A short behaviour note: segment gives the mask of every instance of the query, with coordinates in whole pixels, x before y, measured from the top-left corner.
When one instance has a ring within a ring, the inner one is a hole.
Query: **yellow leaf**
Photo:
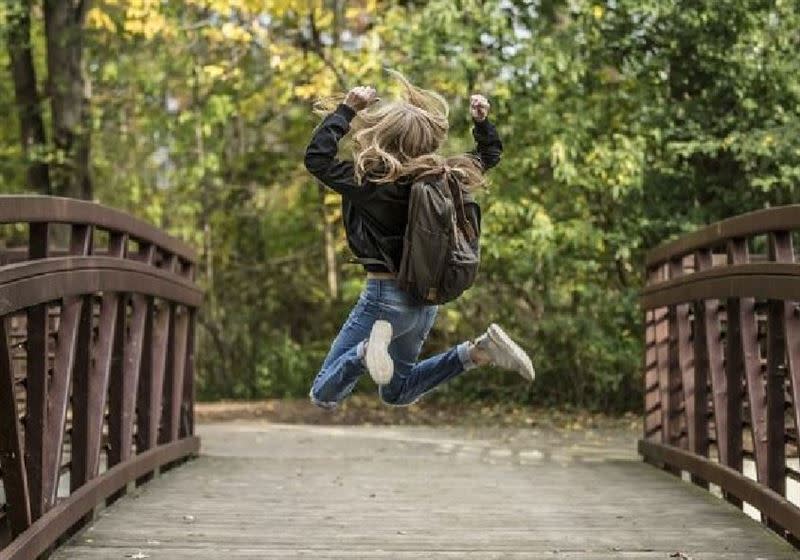
[[[116,31],[116,26],[112,19],[105,12],[95,6],[88,12],[86,22],[87,27],[95,29],[104,29],[112,32]]]

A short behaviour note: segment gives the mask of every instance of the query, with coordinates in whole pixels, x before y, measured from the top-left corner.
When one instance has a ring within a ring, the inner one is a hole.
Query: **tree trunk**
[[[88,81],[85,76],[83,58],[83,27],[90,0],[44,0],[49,93],[51,100],[53,139],[54,147],[63,159],[51,168],[51,181],[54,194],[76,198],[92,199],[92,187],[89,169],[90,143],[90,114]]]
[[[328,289],[330,297],[333,299],[338,299],[338,272],[336,258],[336,254],[334,230],[334,225],[325,203],[325,194],[326,190],[323,184],[317,181],[319,192],[321,214],[323,222],[323,237],[325,261]]]
[[[24,155],[28,163],[27,176],[28,187],[39,194],[51,194],[51,190],[48,165],[42,159],[47,146],[31,46],[30,27],[30,0],[9,3],[8,49],[10,61],[10,71],[13,79],[20,126],[20,138]]]

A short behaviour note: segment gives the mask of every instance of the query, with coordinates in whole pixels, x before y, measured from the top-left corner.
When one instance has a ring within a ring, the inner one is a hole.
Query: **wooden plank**
[[[629,443],[634,431],[582,433],[573,431],[539,430],[506,431],[471,427],[278,425],[260,421],[198,424],[205,454],[138,490],[136,496],[119,501],[84,534],[60,549],[53,560],[103,560],[137,555],[174,560],[268,559],[471,560],[665,560],[679,551],[689,558],[724,560],[798,560],[800,554],[744,514],[694,487],[636,460]],[[524,461],[532,453],[540,458],[531,463]]]
[[[83,486],[62,501],[6,548],[0,551],[0,560],[27,560],[38,557],[43,553],[63,535],[79,524],[86,521],[94,508],[101,504],[106,497],[116,492],[127,483],[158,466],[175,462],[179,459],[196,455],[199,451],[199,438],[187,438],[180,441],[154,449],[106,471]]]
[[[13,537],[21,533],[31,525],[30,499],[23,453],[23,446],[21,428],[19,424],[18,409],[14,394],[14,370],[9,351],[7,319],[0,316],[0,469],[2,469],[2,481],[8,507],[8,519]]]
[[[705,479],[718,485],[736,496],[739,500],[743,500],[776,521],[796,538],[800,536],[800,511],[797,506],[764,486],[739,472],[718,463],[682,450],[652,442],[641,440],[637,443],[639,451],[647,461],[657,463],[666,462],[693,473],[697,473]]]
[[[43,475],[45,471],[44,456],[44,436],[47,423],[48,365],[48,305],[43,303],[29,308],[27,312],[26,332],[27,336],[26,391],[25,458],[30,496],[31,517],[34,521],[43,515],[45,505],[44,498]],[[48,245],[49,227],[47,223],[29,224],[29,260],[39,259],[48,257]]]

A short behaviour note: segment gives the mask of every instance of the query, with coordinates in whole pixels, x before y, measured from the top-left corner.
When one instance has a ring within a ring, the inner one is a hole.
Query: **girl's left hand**
[[[470,111],[472,118],[479,122],[484,120],[487,116],[489,111],[490,105],[486,97],[480,94],[473,94],[470,98]]]

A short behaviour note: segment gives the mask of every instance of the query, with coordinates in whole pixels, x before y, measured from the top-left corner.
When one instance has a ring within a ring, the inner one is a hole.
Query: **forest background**
[[[755,209],[798,201],[800,185],[800,4],[795,0],[435,0],[427,1],[257,0],[1,0],[0,23],[0,193],[31,192],[92,199],[130,212],[197,246],[201,260],[200,281],[207,292],[198,330],[198,395],[200,399],[302,397],[363,283],[363,273],[352,263],[342,230],[338,196],[318,186],[302,165],[304,148],[319,120],[311,111],[313,100],[359,85],[374,85],[383,98],[398,92],[385,68],[399,69],[416,84],[442,92],[451,103],[451,133],[444,154],[471,149],[469,94],[484,93],[506,150],[479,199],[483,208],[483,261],[478,283],[465,297],[442,308],[424,353],[430,354],[482,331],[489,321],[500,321],[533,355],[538,381],[528,389],[515,374],[481,373],[464,376],[436,392],[436,399],[571,405],[610,412],[641,407],[641,314],[637,306],[645,250],[665,238],[715,220]]]

